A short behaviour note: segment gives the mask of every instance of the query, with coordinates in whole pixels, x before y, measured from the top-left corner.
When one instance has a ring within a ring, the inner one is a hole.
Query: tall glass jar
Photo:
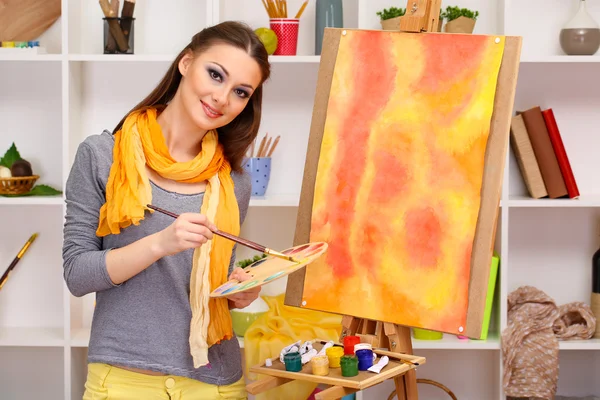
[[[586,7],[586,0],[580,0],[578,10],[574,16],[562,29],[559,36],[560,44],[563,51],[568,55],[594,55],[600,47],[600,28],[598,24],[591,16]]]
[[[343,28],[343,11],[342,0],[316,0],[315,19],[315,55],[321,55],[323,38],[324,34],[324,29],[327,27]]]

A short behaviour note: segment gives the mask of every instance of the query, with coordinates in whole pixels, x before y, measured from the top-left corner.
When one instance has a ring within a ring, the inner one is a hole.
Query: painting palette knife
[[[280,258],[270,256],[259,260],[243,269],[247,272],[252,275],[251,279],[241,282],[234,280],[228,281],[214,290],[209,297],[223,297],[255,287],[269,283],[286,276],[318,259],[327,251],[328,244],[324,242],[315,242],[300,245],[281,251],[281,253],[291,256],[298,261],[290,261]]]

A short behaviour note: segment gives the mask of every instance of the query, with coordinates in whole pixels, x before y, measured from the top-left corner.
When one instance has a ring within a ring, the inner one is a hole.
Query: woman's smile
[[[221,113],[217,110],[212,107],[211,108],[208,104],[201,100],[201,103],[205,113],[209,118],[217,118],[222,116],[223,114]]]

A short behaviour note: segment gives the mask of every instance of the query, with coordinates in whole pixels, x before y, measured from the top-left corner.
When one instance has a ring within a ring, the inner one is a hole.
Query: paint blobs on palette
[[[312,255],[317,253],[327,244],[322,242],[316,242],[318,243],[307,244],[284,250],[282,253],[286,255],[294,256],[294,258],[298,260],[303,258],[312,256]]]
[[[296,261],[291,261],[276,257],[270,257],[263,258],[244,268],[244,271],[250,274],[251,278],[242,282],[238,282],[237,280],[229,281],[220,286],[209,295],[212,297],[223,297],[269,283],[286,276],[295,271],[309,264],[318,258],[326,252],[328,247],[327,243],[321,242],[315,242],[301,245],[290,248],[283,251],[280,253],[293,256]]]

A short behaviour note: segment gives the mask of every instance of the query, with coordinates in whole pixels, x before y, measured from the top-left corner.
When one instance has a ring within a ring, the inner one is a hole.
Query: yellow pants
[[[100,363],[90,363],[88,367],[88,373],[83,400],[190,400],[194,399],[211,400],[223,399],[234,400],[247,399],[244,378],[233,384],[222,386],[213,385],[194,380],[189,378],[171,375],[159,376],[147,375]]]

